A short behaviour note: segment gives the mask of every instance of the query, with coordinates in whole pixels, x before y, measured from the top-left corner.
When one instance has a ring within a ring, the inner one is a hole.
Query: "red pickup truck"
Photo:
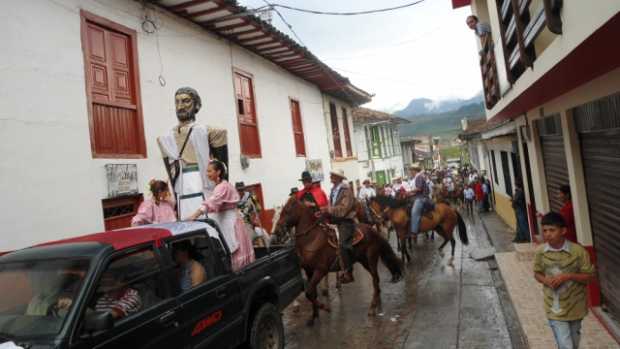
[[[291,247],[256,248],[256,261],[235,272],[231,271],[230,254],[217,225],[208,219],[202,222],[182,222],[98,233],[44,244],[0,255],[0,343],[13,342],[17,347],[34,348],[231,348],[243,345],[258,349],[284,347],[284,331],[280,312],[302,292],[303,284],[297,255]],[[199,284],[182,287],[184,268],[175,261],[173,250],[181,244],[190,247],[191,259],[198,263],[206,276]]]

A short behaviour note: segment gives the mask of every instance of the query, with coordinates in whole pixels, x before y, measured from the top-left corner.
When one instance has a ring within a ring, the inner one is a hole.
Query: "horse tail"
[[[467,230],[466,225],[464,221],[458,211],[455,210],[457,217],[459,232],[459,237],[461,241],[465,246],[469,243],[467,234]]]
[[[392,275],[392,280],[397,281],[401,279],[403,275],[403,270],[402,261],[397,257],[388,241],[384,238],[380,236],[377,236],[379,247],[379,251],[381,260],[385,266],[389,269]]]

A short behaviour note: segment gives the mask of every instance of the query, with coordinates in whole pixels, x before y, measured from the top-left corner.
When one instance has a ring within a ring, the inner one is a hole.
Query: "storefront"
[[[576,130],[578,134],[583,165],[586,190],[589,206],[590,221],[592,232],[594,249],[596,256],[601,295],[601,304],[616,320],[620,318],[620,274],[617,269],[620,265],[620,232],[618,228],[620,224],[620,183],[617,178],[620,171],[620,94],[615,94],[577,107],[572,110]]]

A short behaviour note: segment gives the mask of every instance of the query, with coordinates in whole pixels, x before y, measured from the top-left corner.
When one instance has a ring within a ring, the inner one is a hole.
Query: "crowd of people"
[[[268,236],[261,224],[259,215],[262,209],[255,195],[247,189],[243,182],[239,182],[234,186],[227,181],[226,166],[221,162],[215,160],[210,162],[207,168],[207,176],[215,185],[212,195],[203,201],[202,205],[188,218],[193,221],[208,214],[210,218],[217,215],[226,242],[232,254],[232,269],[237,271],[254,260],[254,246],[260,247],[268,244]],[[175,209],[175,199],[171,193],[167,182],[155,179],[150,181],[149,186],[151,197],[144,200],[141,204],[136,215],[132,218],[132,226],[175,222],[178,218]]]
[[[291,189],[291,195],[315,209],[317,218],[325,218],[338,227],[344,273],[341,280],[345,284],[353,281],[353,239],[356,213],[353,209],[355,198],[364,204],[378,196],[390,196],[395,199],[412,201],[411,218],[411,232],[416,235],[424,203],[431,201],[446,202],[456,205],[473,218],[475,209],[481,212],[493,210],[493,203],[491,183],[482,173],[468,167],[426,170],[414,166],[409,169],[406,177],[397,176],[389,183],[380,185],[365,179],[355,195],[343,172],[336,170],[330,172],[330,179],[333,186],[328,196],[322,189],[319,181],[315,181],[309,171],[303,171],[300,180],[303,187]],[[559,213],[552,212],[540,217],[545,244],[536,251],[534,267],[535,279],[544,285],[545,309],[553,332],[560,347],[578,346],[581,321],[587,311],[583,289],[595,273],[587,253],[577,242],[569,186],[560,187],[560,198],[564,205]],[[253,245],[265,244],[264,237],[268,236],[261,226],[259,216],[261,208],[255,196],[241,182],[233,186],[226,180],[226,167],[214,160],[208,166],[207,175],[216,185],[212,194],[189,218],[196,219],[207,213],[229,212],[228,226],[223,226],[222,230],[228,232],[225,237],[233,253],[232,268],[237,270],[254,259]],[[172,222],[176,220],[175,202],[165,181],[153,180],[150,184],[151,198],[144,201],[132,221],[132,225]],[[206,274],[201,265],[190,258],[188,246],[179,246],[175,250],[175,258],[182,267],[181,288],[188,289],[206,280]],[[529,241],[530,236],[525,195],[521,181],[517,178],[512,199],[517,225],[515,242]],[[133,311],[131,305],[140,301],[131,290],[124,290],[124,294],[98,301],[97,308],[109,307],[123,298],[128,307],[118,311],[118,317]],[[548,262],[556,260],[574,261],[575,268],[565,268]],[[562,298],[566,293],[573,296]]]

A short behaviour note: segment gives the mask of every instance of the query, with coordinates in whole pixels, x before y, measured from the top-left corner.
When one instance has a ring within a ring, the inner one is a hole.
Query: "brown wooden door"
[[[271,232],[272,227],[272,223],[273,217],[276,211],[272,209],[266,209],[264,203],[262,187],[260,183],[250,185],[246,186],[246,190],[247,190],[253,193],[257,199],[261,207],[261,211],[259,215],[259,220],[260,218],[261,225],[267,232]]]
[[[335,104],[330,103],[330,115],[332,131],[332,135],[334,147],[334,157],[338,158],[342,158],[342,150],[340,138],[339,126],[337,114],[337,110]]]
[[[251,77],[235,72],[234,77],[235,92],[237,107],[238,120],[240,137],[241,153],[248,156],[257,157],[261,157],[261,151],[257,118],[255,109],[253,83]]]
[[[353,156],[352,144],[350,130],[348,116],[346,108],[342,108],[343,122],[343,127],[345,139],[345,145],[347,153],[346,156],[350,157]]]
[[[305,142],[302,122],[300,109],[299,102],[295,100],[291,100],[290,105],[292,118],[293,132],[295,147],[297,156],[306,156]]]
[[[87,90],[89,102],[91,142],[94,157],[135,157],[135,155],[146,156],[143,128],[139,105],[139,94],[136,50],[135,49],[135,32],[123,31],[122,27],[83,12],[83,42],[85,58]]]

